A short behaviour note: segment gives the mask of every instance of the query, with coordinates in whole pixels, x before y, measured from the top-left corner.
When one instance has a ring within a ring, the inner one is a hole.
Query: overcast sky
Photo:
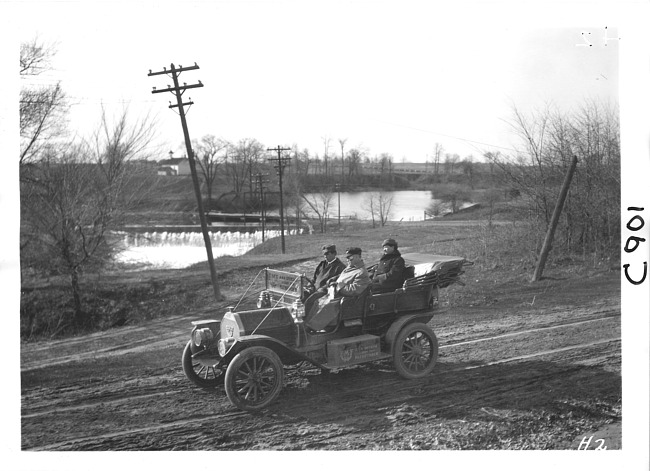
[[[617,104],[619,40],[604,40],[620,35],[614,17],[604,8],[600,16],[583,2],[573,2],[573,9],[540,8],[533,2],[457,2],[279,1],[224,2],[114,2],[24,1],[19,4],[31,20],[18,31],[22,42],[36,37],[58,46],[51,75],[37,80],[59,80],[72,100],[71,129],[85,135],[98,121],[102,103],[110,114],[128,105],[134,119],[148,111],[157,117],[161,153],[184,151],[180,119],[168,106],[173,94],[151,94],[152,87],[164,88],[173,81],[165,76],[147,77],[149,69],[157,71],[171,64],[188,66],[196,62],[201,70],[183,73],[181,80],[191,84],[201,80],[205,87],[185,93],[195,104],[187,111],[191,138],[211,134],[233,141],[251,136],[269,147],[297,145],[323,155],[325,136],[331,139],[330,153],[340,154],[339,139],[347,139],[346,148],[363,145],[372,156],[386,151],[398,160],[422,161],[431,155],[434,144],[439,141],[447,152],[478,157],[486,150],[508,150],[517,145],[507,126],[513,104],[525,111],[539,109],[548,103],[565,110],[593,98]]]

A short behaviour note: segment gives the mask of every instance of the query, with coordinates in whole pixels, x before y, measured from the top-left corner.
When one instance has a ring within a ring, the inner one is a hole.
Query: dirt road
[[[407,382],[399,377],[388,360],[328,373],[309,367],[287,370],[284,389],[276,402],[260,413],[244,413],[232,407],[221,389],[207,391],[194,387],[183,375],[179,358],[190,331],[190,321],[211,316],[206,311],[66,340],[23,345],[21,350],[22,402],[22,450],[272,450],[551,449],[577,449],[584,437],[595,435],[589,446],[621,449],[621,363],[620,272],[604,272],[583,276],[549,279],[537,284],[512,280],[467,280],[468,287],[449,288],[442,298],[443,307],[430,323],[440,340],[440,358],[431,377]]]

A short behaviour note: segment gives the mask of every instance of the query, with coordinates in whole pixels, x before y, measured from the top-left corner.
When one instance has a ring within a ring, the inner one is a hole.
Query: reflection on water
[[[383,191],[384,198],[391,198],[391,206],[389,220],[394,221],[420,221],[424,219],[424,212],[433,202],[431,191],[415,190],[403,190],[399,191]],[[368,220],[371,218],[369,207],[369,200],[372,195],[377,199],[378,192],[341,192],[340,195],[336,192],[332,193],[329,209],[329,217],[336,217],[338,213],[339,196],[340,196],[340,211],[342,218],[348,218]],[[306,197],[311,201],[320,201],[320,194],[307,194]],[[314,213],[308,207],[304,209],[308,215]]]
[[[115,234],[120,238],[120,243],[123,249],[116,259],[117,262],[129,265],[144,265],[150,268],[183,268],[199,262],[206,261],[207,255],[202,232],[184,232],[178,233],[170,232],[134,233],[119,232]],[[254,232],[212,232],[210,235],[213,257],[242,255],[257,245],[262,244],[262,231]],[[266,239],[280,236],[280,231],[265,231]],[[295,235],[297,231],[288,231],[284,234]]]

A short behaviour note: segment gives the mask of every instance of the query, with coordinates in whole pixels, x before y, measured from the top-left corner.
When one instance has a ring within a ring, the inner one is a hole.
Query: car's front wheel
[[[400,331],[395,340],[393,347],[393,359],[394,365],[399,375],[407,379],[415,379],[423,377],[431,373],[437,360],[438,354],[438,341],[432,329],[425,324],[421,323],[413,323],[407,325]]]
[[[257,411],[269,405],[279,394],[283,385],[283,365],[277,354],[269,348],[261,346],[248,347],[236,355],[230,363],[226,371],[225,380],[225,389],[227,396],[233,405],[242,410],[251,411]]]
[[[182,356],[182,367],[185,374],[190,381],[196,385],[203,388],[214,388],[223,384],[225,375],[223,369],[217,367],[213,361],[209,360],[193,359],[192,356],[191,345],[192,341],[190,340],[185,347]]]

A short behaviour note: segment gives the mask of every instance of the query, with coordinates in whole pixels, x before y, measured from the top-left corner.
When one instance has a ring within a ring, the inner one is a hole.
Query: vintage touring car
[[[182,354],[182,370],[192,382],[200,387],[211,388],[223,385],[227,396],[233,405],[242,410],[253,411],[266,407],[278,396],[283,385],[284,366],[308,362],[324,370],[337,369],[361,363],[386,359],[391,359],[398,374],[407,379],[420,378],[431,373],[438,357],[438,341],[433,331],[427,324],[433,316],[438,302],[439,289],[458,282],[468,262],[465,258],[416,253],[402,255],[405,260],[408,274],[402,288],[386,293],[366,292],[361,313],[351,314],[342,309],[326,328],[314,330],[305,321],[305,308],[300,298],[310,282],[304,275],[267,268],[262,270],[256,278],[263,277],[263,290],[252,294],[258,298],[257,309],[238,311],[230,307],[220,320],[194,320],[191,336]]]

